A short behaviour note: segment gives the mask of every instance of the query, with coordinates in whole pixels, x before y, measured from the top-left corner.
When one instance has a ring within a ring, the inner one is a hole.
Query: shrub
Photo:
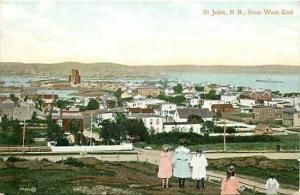
[[[49,159],[45,158],[43,158],[42,157],[41,162],[50,162]]]
[[[7,134],[9,133],[0,133],[0,144],[3,145],[13,145],[18,143],[18,142],[15,137],[12,137],[14,136]]]
[[[23,158],[12,156],[10,157],[5,161],[8,162],[15,162],[26,161],[28,160]]]
[[[70,157],[65,160],[57,161],[57,163],[60,163],[72,166],[81,167],[83,166],[83,163],[75,158],[71,157]]]
[[[188,140],[189,145],[204,144],[208,144],[223,143],[223,136],[205,136],[194,133],[190,133],[171,132],[169,133],[161,133],[153,135],[150,135],[146,142],[149,144],[160,144],[158,145],[167,144],[178,144],[179,140],[183,138]],[[279,138],[275,136],[227,136],[226,138],[229,143],[240,143],[259,142],[280,142]]]

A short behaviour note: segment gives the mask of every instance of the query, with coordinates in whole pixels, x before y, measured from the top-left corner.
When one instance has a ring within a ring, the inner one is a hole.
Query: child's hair
[[[170,150],[170,146],[165,144],[166,145],[163,145],[162,149],[164,152],[168,152]]]
[[[270,178],[274,179],[275,177],[273,173],[271,173],[270,176]]]
[[[200,154],[200,156],[203,152],[203,151],[201,148],[197,148],[196,151],[196,155]]]
[[[182,146],[186,146],[187,142],[187,140],[185,139],[180,139],[179,141],[179,145]]]
[[[227,172],[226,182],[228,179],[231,179],[229,178],[235,175],[235,167],[231,165],[228,169]]]

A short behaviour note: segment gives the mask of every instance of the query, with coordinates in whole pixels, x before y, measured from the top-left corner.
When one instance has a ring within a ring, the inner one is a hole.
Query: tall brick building
[[[72,69],[72,72],[70,76],[69,77],[69,82],[73,83],[74,84],[80,84],[81,80],[81,77],[78,70],[76,69]]]

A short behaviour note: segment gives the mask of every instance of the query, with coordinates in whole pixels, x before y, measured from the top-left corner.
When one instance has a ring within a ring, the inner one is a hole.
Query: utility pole
[[[91,112],[91,117],[90,121],[91,125],[90,123],[91,127],[91,132],[90,143],[90,147],[92,144],[92,138],[93,134],[92,129],[92,120],[93,114]]]
[[[226,151],[226,122],[224,119],[224,127],[223,125],[224,129],[224,151]]]
[[[300,158],[297,159],[299,163],[299,169],[300,167]],[[299,181],[299,193],[300,191],[300,179]]]
[[[23,136],[22,151],[24,154],[25,150],[25,140],[26,126],[26,118],[29,114],[29,103],[27,106],[27,113],[25,117],[24,115],[23,128]]]

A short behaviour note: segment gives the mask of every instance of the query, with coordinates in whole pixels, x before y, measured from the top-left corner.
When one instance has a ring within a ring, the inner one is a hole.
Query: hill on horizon
[[[250,73],[273,74],[300,74],[300,66],[278,65],[268,65],[246,66],[242,66],[234,65],[230,66],[224,65],[149,65],[133,66],[115,63],[105,62],[87,63],[73,62],[51,63],[32,63],[10,62],[0,62],[0,75],[32,75],[65,76],[69,75],[72,69],[78,69],[82,75],[89,77],[108,77],[113,78],[120,77],[124,78],[128,77],[132,78],[137,77],[159,77],[165,73],[179,72],[208,73],[215,73],[219,72],[226,73]]]

